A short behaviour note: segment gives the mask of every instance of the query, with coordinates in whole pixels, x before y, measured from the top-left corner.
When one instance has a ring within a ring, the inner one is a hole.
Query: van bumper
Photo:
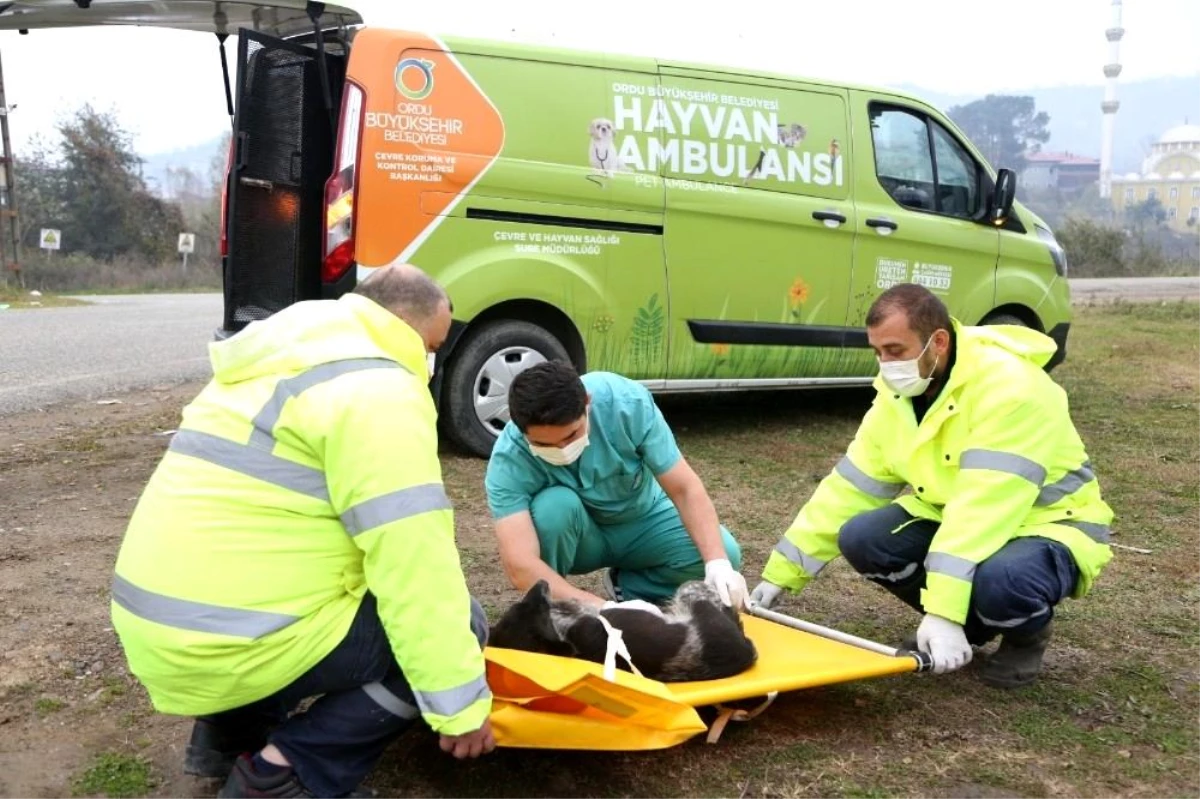
[[[1067,340],[1070,327],[1070,323],[1060,323],[1051,329],[1047,334],[1057,343],[1057,349],[1045,366],[1047,373],[1060,364],[1065,360],[1067,351]]]

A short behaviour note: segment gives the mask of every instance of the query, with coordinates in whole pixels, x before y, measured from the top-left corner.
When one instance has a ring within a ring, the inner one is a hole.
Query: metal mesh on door
[[[225,267],[225,328],[234,332],[254,320],[262,319],[295,302],[319,297],[324,183],[332,171],[334,141],[330,112],[325,109],[317,51],[244,30],[239,32],[239,88],[235,122],[235,158],[230,178],[228,216],[229,249]],[[335,109],[345,70],[342,56],[326,54]]]

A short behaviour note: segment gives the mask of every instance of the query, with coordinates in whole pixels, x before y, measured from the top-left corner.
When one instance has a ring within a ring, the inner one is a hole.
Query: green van
[[[992,168],[948,117],[918,98],[888,90],[646,58],[440,37],[370,25],[348,8],[296,0],[259,3],[220,2],[221,19],[192,11],[209,3],[121,2],[121,23],[134,21],[129,7],[145,6],[139,22],[238,35],[239,65],[223,232],[225,336],[298,300],[339,296],[375,269],[396,261],[414,263],[444,284],[453,299],[456,322],[432,383],[446,433],[469,451],[485,456],[507,419],[506,392],[513,375],[542,359],[569,358],[581,370],[619,371],[659,393],[868,385],[878,370],[863,327],[867,308],[882,289],[906,280],[930,287],[964,323],[1019,323],[1047,333],[1057,340],[1062,361],[1071,317],[1065,256],[1046,223],[1014,200],[1015,173]],[[74,10],[63,2],[27,0],[0,9],[0,28],[109,23],[102,0]]]

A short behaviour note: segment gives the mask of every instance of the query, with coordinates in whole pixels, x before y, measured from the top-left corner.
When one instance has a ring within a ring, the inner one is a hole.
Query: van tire
[[[1030,327],[1027,323],[1019,317],[1008,313],[999,313],[986,317],[981,324],[986,325],[1013,325],[1025,327]]]
[[[481,419],[476,407],[476,396],[489,390],[492,378],[488,373],[507,362],[517,366],[524,362],[519,371],[543,360],[571,361],[566,348],[555,336],[543,328],[528,322],[513,320],[499,320],[483,324],[458,347],[448,367],[443,397],[446,431],[455,442],[469,453],[482,458],[488,457],[502,427],[501,420],[493,416],[490,428]],[[504,400],[502,415],[507,420],[507,400]]]

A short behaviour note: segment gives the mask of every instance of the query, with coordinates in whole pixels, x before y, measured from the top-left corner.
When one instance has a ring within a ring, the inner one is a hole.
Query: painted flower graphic
[[[713,355],[718,358],[723,358],[728,356],[731,351],[731,345],[726,343],[715,343],[710,345]]]
[[[614,321],[612,317],[607,315],[602,315],[594,320],[592,327],[597,332],[602,333],[606,333],[612,328]]]
[[[797,277],[789,289],[788,294],[792,317],[795,318],[799,317],[800,307],[809,299],[810,293],[810,287],[802,278]]]

